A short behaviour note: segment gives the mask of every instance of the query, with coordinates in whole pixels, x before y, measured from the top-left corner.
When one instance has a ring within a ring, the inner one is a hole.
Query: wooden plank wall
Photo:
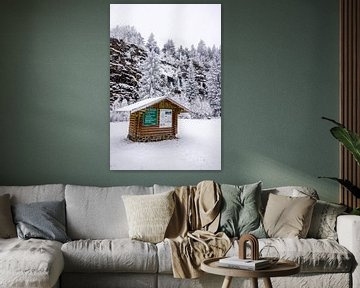
[[[360,0],[340,0],[340,122],[344,124],[347,128],[360,134],[360,45]],[[355,161],[350,153],[341,145],[340,150],[340,177],[351,181],[358,186],[360,186],[360,168]],[[342,187],[340,187],[340,202],[345,204],[352,208],[360,207],[360,199],[356,199],[352,194]]]
[[[138,128],[138,115],[136,113],[132,113],[130,114],[129,125],[129,135],[132,137],[136,137],[136,135]]]

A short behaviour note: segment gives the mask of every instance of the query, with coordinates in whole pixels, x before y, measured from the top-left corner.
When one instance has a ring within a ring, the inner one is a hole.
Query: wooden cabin
[[[187,108],[169,98],[164,96],[162,97],[149,98],[124,107],[118,109],[115,111],[130,112],[129,128],[128,133],[128,138],[133,141],[140,142],[157,141],[175,139],[178,132],[178,115],[183,112],[188,112]]]

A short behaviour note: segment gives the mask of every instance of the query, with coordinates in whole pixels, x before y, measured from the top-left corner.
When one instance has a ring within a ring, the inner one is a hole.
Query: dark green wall
[[[338,0],[222,0],[223,101],[222,144],[222,171],[109,171],[109,117],[108,113],[109,77],[108,37],[109,33],[109,3],[129,3],[133,1],[101,1],[97,0],[77,1],[34,0],[30,1],[5,0],[1,2],[0,15],[0,152],[0,185],[21,185],[45,183],[67,183],[104,186],[139,184],[150,185],[154,183],[175,185],[195,183],[203,179],[214,179],[220,182],[241,184],[261,179],[266,187],[278,185],[307,185],[315,187],[325,200],[337,201],[337,185],[317,179],[318,175],[338,175],[337,143],[329,136],[329,124],[320,119],[322,115],[338,118]],[[219,1],[195,1],[191,3],[219,3]],[[172,3],[168,1],[156,1],[156,3]]]

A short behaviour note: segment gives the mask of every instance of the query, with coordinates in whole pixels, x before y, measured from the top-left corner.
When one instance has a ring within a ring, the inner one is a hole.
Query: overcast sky
[[[140,32],[146,42],[151,32],[153,33],[159,47],[162,48],[164,44],[168,39],[172,39],[177,47],[181,45],[189,48],[192,44],[196,47],[200,40],[204,40],[207,46],[211,47],[214,45],[218,47],[221,45],[221,4],[110,4],[110,30],[116,26],[128,25],[133,26]]]

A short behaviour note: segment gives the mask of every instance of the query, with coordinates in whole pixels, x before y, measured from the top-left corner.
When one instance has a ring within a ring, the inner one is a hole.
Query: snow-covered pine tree
[[[146,44],[146,49],[147,47],[148,51],[154,50],[157,54],[160,54],[160,50],[158,46],[153,33],[151,33]]]
[[[218,50],[216,50],[216,51],[213,55],[213,59],[210,63],[210,68],[207,74],[207,98],[209,102],[210,106],[212,110],[212,116],[216,117],[220,117],[221,115],[221,57]]]
[[[200,40],[198,44],[196,52],[197,52],[197,56],[199,64],[202,63],[206,63],[208,58],[207,46],[203,40]]]
[[[171,96],[171,98],[175,100],[175,101],[179,103],[183,106],[189,109],[190,110],[191,110],[190,108],[190,104],[188,100],[188,98],[187,98],[185,93],[180,93],[182,94],[176,94]],[[181,117],[181,114],[180,115]]]
[[[191,45],[191,47],[189,53],[189,58],[195,60],[197,53],[196,49],[195,49],[194,45]]]
[[[120,26],[117,25],[117,26],[110,30],[110,38],[114,38],[119,40],[122,39],[123,39],[123,34],[121,29]]]
[[[164,45],[162,51],[165,55],[170,55],[175,58],[176,52],[175,45],[172,39],[169,39]]]
[[[117,110],[120,106],[120,100],[119,98],[115,100],[112,104],[111,106],[110,104],[110,122],[115,122],[117,121],[117,117],[116,108]]]
[[[189,59],[190,57],[190,51],[188,47],[185,47],[184,52],[185,57],[186,55],[186,59]]]
[[[186,95],[190,104],[192,105],[199,96],[198,85],[195,78],[196,74],[196,72],[192,61],[190,59],[187,72],[186,89]]]
[[[176,53],[176,57],[178,60],[178,61],[180,68],[183,68],[183,66],[187,66],[189,59],[189,52],[188,48],[185,48],[184,50],[183,46],[181,46],[177,49]]]
[[[176,63],[176,52],[175,45],[173,41],[174,40],[169,39],[164,45],[162,51],[162,60],[163,60],[169,64],[171,65],[175,65]]]
[[[183,46],[181,46],[177,49],[176,54],[176,56],[178,60],[176,61],[177,65],[177,69],[176,76],[177,74],[176,84],[176,88],[178,92],[185,90],[185,80],[187,73],[187,69],[189,61],[189,52],[188,48],[183,49]]]
[[[208,47],[207,50],[208,61],[211,61],[213,58],[213,52],[212,48]]]
[[[125,98],[120,102],[120,98],[116,99],[111,106],[110,113],[110,121],[113,122],[128,121],[129,119],[129,112],[125,112],[115,111],[119,108],[124,107],[128,105],[128,102],[126,98]]]
[[[120,121],[128,121],[129,119],[130,113],[128,112],[118,112],[120,113],[119,117],[120,115]],[[128,102],[126,98],[124,98],[121,103],[121,107],[125,107],[128,106]]]
[[[186,97],[189,103],[189,109],[193,118],[204,118],[212,116],[212,110],[210,105],[208,99],[204,99],[200,94],[199,86],[196,79],[197,72],[192,61],[189,61],[188,73],[188,77],[186,83]]]
[[[115,38],[119,40],[123,40],[125,42],[129,44],[134,44],[142,48],[144,47],[144,40],[140,33],[136,30],[134,26],[127,25],[121,26],[116,25],[116,27],[110,30],[110,37]]]
[[[176,51],[176,59],[180,60],[181,61],[183,60],[185,51],[182,45],[180,45],[180,46]]]
[[[153,50],[149,51],[147,56],[140,66],[140,69],[142,73],[142,77],[140,81],[139,93],[140,99],[152,98],[161,96],[163,95],[161,85],[160,64],[159,55]]]
[[[162,88],[162,95],[167,97],[171,97],[169,98],[173,97],[173,95],[172,88],[167,86],[168,85],[164,85]]]
[[[213,112],[209,102],[207,99],[200,99],[200,97],[197,97],[193,102],[191,106],[191,110],[193,118],[200,118],[198,119],[204,118],[208,118],[212,116],[212,112]]]

